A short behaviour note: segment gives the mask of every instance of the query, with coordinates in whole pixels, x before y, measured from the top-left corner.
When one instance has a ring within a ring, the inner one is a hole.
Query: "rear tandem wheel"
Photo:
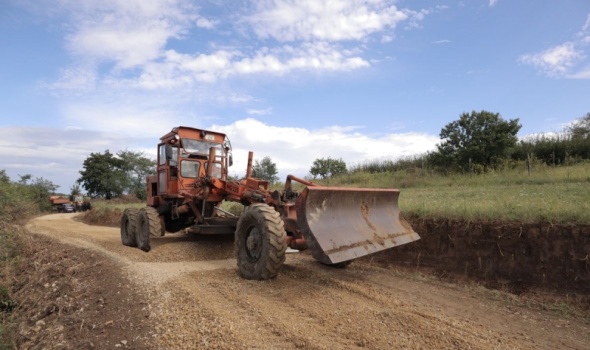
[[[275,278],[285,260],[285,253],[287,246],[283,220],[273,207],[263,204],[252,204],[246,208],[241,215],[236,227],[235,244],[237,262],[240,274],[243,278],[253,280],[264,280]]]

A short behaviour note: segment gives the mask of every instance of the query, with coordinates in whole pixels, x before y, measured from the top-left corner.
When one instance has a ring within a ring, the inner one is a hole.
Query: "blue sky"
[[[76,180],[85,158],[92,152],[127,150],[141,151],[153,158],[158,138],[178,124],[226,132],[232,141],[236,162],[230,173],[244,175],[248,150],[254,151],[256,160],[270,155],[282,177],[289,173],[306,177],[314,158],[341,158],[351,166],[367,160],[393,159],[434,150],[441,128],[465,112],[485,110],[501,114],[505,119],[519,118],[523,126],[520,135],[561,131],[564,126],[590,111],[590,0],[426,0],[416,1],[374,0],[324,1],[309,0],[205,1],[165,0],[0,0],[0,167],[14,180],[27,173],[53,181],[65,193]]]

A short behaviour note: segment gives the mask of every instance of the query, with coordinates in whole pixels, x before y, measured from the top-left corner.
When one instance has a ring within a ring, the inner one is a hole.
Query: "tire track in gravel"
[[[240,349],[413,349],[417,348],[524,349],[584,349],[589,339],[588,325],[522,309],[516,317],[506,311],[506,305],[499,301],[482,299],[461,289],[431,280],[416,280],[394,271],[372,266],[366,261],[356,262],[346,269],[335,269],[321,265],[305,253],[289,255],[278,278],[268,281],[248,281],[239,277],[234,257],[232,237],[193,237],[176,234],[154,239],[150,253],[120,245],[119,229],[90,226],[74,221],[72,214],[56,214],[33,219],[27,226],[30,231],[42,233],[68,243],[105,253],[121,263],[122,269],[145,295],[145,313],[155,324],[152,336],[155,348],[193,349],[198,348]],[[566,323],[569,328],[556,329],[554,325]]]

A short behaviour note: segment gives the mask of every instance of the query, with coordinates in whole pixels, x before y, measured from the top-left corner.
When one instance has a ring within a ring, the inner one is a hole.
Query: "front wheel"
[[[254,204],[247,207],[242,214],[237,224],[235,239],[235,245],[238,268],[241,276],[246,279],[253,280],[264,280],[275,278],[285,260],[285,252],[287,247],[286,240],[286,234],[283,221],[274,208],[264,204]]]
[[[137,246],[136,236],[137,226],[137,221],[138,209],[132,208],[128,208],[124,210],[121,219],[121,238],[123,245],[133,247]]]
[[[148,252],[151,250],[150,241],[150,236],[158,237],[162,235],[162,228],[161,223],[158,212],[155,208],[149,207],[143,207],[139,212],[137,220],[137,226],[136,237],[137,245],[142,251]]]

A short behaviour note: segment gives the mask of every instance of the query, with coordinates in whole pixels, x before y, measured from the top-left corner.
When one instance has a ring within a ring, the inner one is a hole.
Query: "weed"
[[[11,312],[17,305],[15,301],[11,299],[8,290],[2,285],[0,285],[0,312]]]

